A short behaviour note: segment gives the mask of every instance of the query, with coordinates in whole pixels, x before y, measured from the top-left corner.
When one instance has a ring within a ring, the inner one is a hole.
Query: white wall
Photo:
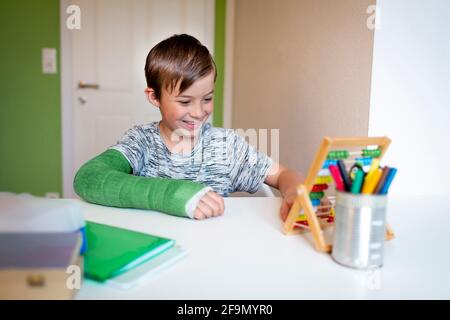
[[[392,187],[391,193],[405,195],[426,194],[450,195],[450,22],[450,0],[377,0],[377,29],[375,33],[374,56],[373,60],[371,102],[369,121],[369,135],[388,135],[393,141],[384,162],[400,169]]]

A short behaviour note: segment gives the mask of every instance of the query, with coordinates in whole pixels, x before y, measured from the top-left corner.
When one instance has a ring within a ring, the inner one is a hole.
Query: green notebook
[[[86,225],[87,245],[88,249],[85,255],[85,276],[102,282],[125,272],[156,256],[170,248],[175,244],[174,240],[110,226],[87,221]]]

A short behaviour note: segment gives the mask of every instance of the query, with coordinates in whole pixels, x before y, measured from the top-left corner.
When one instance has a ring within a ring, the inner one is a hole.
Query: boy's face
[[[214,74],[213,72],[196,81],[182,93],[179,92],[179,84],[171,93],[162,87],[161,99],[156,101],[154,92],[151,88],[147,88],[146,92],[151,103],[159,108],[162,116],[161,127],[166,134],[170,134],[172,140],[174,134],[179,137],[194,138],[198,135],[203,124],[207,119],[213,110]]]

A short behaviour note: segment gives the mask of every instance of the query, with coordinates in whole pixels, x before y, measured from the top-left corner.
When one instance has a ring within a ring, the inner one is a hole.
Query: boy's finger
[[[202,200],[199,201],[197,205],[197,208],[200,209],[205,216],[207,218],[213,216],[213,209],[208,205],[204,202],[203,201],[203,197]]]
[[[212,215],[214,216],[218,215],[220,210],[220,206],[216,201],[215,199],[207,195],[200,200],[200,201],[207,205],[208,207],[212,209]]]
[[[286,202],[288,206],[292,206],[296,198],[295,196],[290,196],[292,197],[287,197],[286,200]]]
[[[205,217],[201,210],[197,208],[196,208],[194,212],[194,218],[200,220],[204,219]]]
[[[219,197],[219,201],[221,206],[221,214],[224,214],[225,209],[224,198],[220,196],[217,197]]]
[[[224,210],[224,202],[223,197],[214,192],[209,192],[207,195],[211,197],[219,206],[220,212],[218,213],[223,214]]]
[[[216,215],[220,215],[221,209],[222,211],[221,206],[218,196],[213,192],[208,192],[202,200],[204,199],[214,208],[215,214]]]
[[[284,201],[283,201],[281,206],[280,209],[280,215],[282,220],[285,221],[288,215],[289,209],[289,205]]]

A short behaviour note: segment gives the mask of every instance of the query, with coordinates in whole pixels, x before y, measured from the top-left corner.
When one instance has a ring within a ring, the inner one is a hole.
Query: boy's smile
[[[156,99],[152,88],[147,88],[146,91],[149,101],[160,109],[162,120],[160,123],[160,130],[166,142],[180,142],[183,138],[194,139],[198,136],[202,126],[206,121],[213,110],[214,76],[214,72],[211,73],[199,79],[183,92],[179,93],[180,80],[172,92],[162,88],[160,101]]]

